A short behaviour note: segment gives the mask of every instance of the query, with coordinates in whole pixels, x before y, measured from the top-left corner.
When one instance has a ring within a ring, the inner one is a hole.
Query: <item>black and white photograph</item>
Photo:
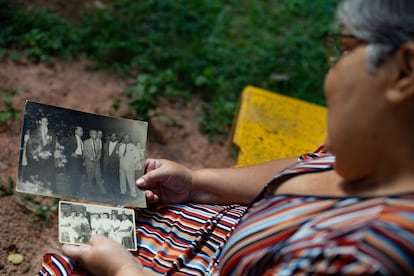
[[[144,168],[148,123],[143,121],[98,115],[34,102],[27,101],[25,106],[21,138],[16,190],[19,192],[72,199],[78,199],[101,203],[108,203],[114,205],[125,205],[146,208],[146,201],[143,192],[136,187],[135,180],[143,174]]]
[[[59,240],[61,243],[76,244],[88,244],[90,237],[95,234],[103,235],[116,241],[123,245],[126,249],[136,251],[137,249],[137,244],[135,232],[135,218],[133,209],[109,207],[100,205],[84,204],[66,201],[59,201]]]

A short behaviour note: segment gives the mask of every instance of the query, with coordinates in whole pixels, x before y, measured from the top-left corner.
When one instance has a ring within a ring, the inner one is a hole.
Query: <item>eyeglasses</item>
[[[360,39],[355,36],[351,34],[327,34],[323,36],[324,41],[324,45],[327,57],[327,61],[330,67],[332,67],[338,62],[341,57],[350,53],[354,49],[358,46],[362,44],[367,44],[367,41]]]

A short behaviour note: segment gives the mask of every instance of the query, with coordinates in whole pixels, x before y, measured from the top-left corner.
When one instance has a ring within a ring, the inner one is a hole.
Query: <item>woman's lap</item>
[[[182,205],[172,204],[170,205],[159,205],[146,209],[136,209],[136,227],[138,250],[133,253],[146,268],[161,274],[178,273],[192,275],[205,275],[213,272],[222,249],[225,243],[230,236],[245,211],[246,207],[235,205],[226,206],[199,204],[188,204]],[[65,258],[52,254],[45,254],[40,275],[87,275]]]

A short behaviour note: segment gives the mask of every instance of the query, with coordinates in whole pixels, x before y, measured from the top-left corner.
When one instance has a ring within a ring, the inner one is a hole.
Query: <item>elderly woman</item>
[[[65,255],[79,262],[94,275],[147,275],[155,272],[164,274],[279,275],[303,274],[414,275],[414,26],[414,2],[410,0],[344,0],[336,13],[341,33],[325,36],[329,62],[331,66],[325,81],[325,92],[328,108],[328,134],[325,146],[314,153],[301,156],[297,162],[283,170],[293,159],[278,160],[258,165],[240,168],[190,170],[168,160],[146,160],[146,174],[137,180],[138,187],[144,190],[149,202],[158,203],[153,209],[139,211],[137,230],[141,240],[136,258],[115,243],[101,236],[94,236],[88,246],[63,245],[62,250]],[[197,227],[191,229],[188,214],[194,214]],[[230,204],[249,204],[248,208]],[[153,238],[149,229],[155,231],[157,236]],[[176,203],[167,206],[160,203]]]

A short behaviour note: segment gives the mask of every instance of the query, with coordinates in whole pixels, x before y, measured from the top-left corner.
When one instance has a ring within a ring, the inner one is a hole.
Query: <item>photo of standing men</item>
[[[141,148],[145,148],[147,136],[147,123],[141,121],[103,116],[31,102],[27,102],[22,130],[19,165],[19,172],[16,187],[17,191],[28,193],[86,200],[105,203],[146,207],[145,195],[135,185],[135,177],[142,175],[145,161]],[[135,146],[140,144],[140,149]]]

